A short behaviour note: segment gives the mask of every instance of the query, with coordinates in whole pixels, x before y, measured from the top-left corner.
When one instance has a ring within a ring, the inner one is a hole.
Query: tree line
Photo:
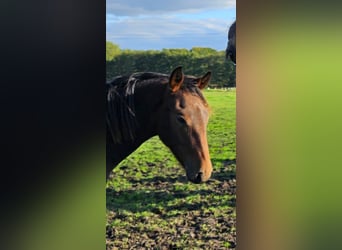
[[[177,66],[183,66],[184,73],[188,75],[201,76],[205,74],[208,70],[212,72],[212,78],[209,87],[235,87],[236,72],[234,64],[229,60],[225,59],[225,51],[217,51],[210,48],[194,47],[190,50],[184,49],[173,49],[151,50],[144,51],[132,50],[121,50],[119,46],[107,41],[106,44],[106,77],[107,81],[115,76],[129,74],[135,72],[158,72],[168,74]]]

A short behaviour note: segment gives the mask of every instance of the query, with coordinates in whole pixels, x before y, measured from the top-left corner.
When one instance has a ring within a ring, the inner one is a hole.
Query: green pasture
[[[236,180],[235,176],[236,138],[236,93],[233,89],[228,91],[222,90],[206,90],[204,94],[211,108],[211,114],[207,130],[210,154],[214,169],[211,180],[204,184],[194,184],[186,180],[185,172],[166,146],[162,144],[158,137],[154,137],[147,141],[113,170],[113,177],[106,184],[107,197],[106,230],[107,249],[123,249],[132,247],[158,249],[165,249],[162,247],[173,247],[185,249],[207,248],[224,249],[233,248],[235,243],[235,222]]]

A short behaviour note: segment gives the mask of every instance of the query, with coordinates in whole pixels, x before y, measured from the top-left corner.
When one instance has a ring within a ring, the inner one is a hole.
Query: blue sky
[[[173,0],[169,1],[163,0],[106,0],[106,40],[119,45],[121,49],[144,50],[160,50],[164,48],[183,48],[190,49],[193,47],[209,47],[218,50],[225,50],[227,42],[227,34],[229,26],[236,19],[236,0],[212,0],[208,1],[190,0]]]

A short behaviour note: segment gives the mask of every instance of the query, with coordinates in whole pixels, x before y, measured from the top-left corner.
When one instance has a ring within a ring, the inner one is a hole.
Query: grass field
[[[196,185],[187,181],[184,170],[176,160],[168,148],[161,143],[158,137],[151,138],[113,170],[113,178],[107,182],[106,244],[108,249],[234,249],[236,244],[236,211],[235,207],[236,195],[236,166],[235,162],[236,154],[236,115],[235,111],[236,91],[206,90],[204,94],[211,108],[211,114],[208,126],[208,139],[210,154],[214,169],[212,177],[207,183]]]

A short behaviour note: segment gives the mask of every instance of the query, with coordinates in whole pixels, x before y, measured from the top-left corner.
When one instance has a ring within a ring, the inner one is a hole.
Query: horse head
[[[185,168],[188,179],[195,183],[199,183],[207,181],[211,177],[212,167],[207,140],[206,129],[209,117],[209,107],[201,92],[209,83],[211,76],[211,72],[206,73],[203,77],[196,78],[184,75],[180,66],[171,73],[163,101],[162,107],[159,114],[160,116],[158,128],[158,134],[163,143],[168,146],[181,164]]]

